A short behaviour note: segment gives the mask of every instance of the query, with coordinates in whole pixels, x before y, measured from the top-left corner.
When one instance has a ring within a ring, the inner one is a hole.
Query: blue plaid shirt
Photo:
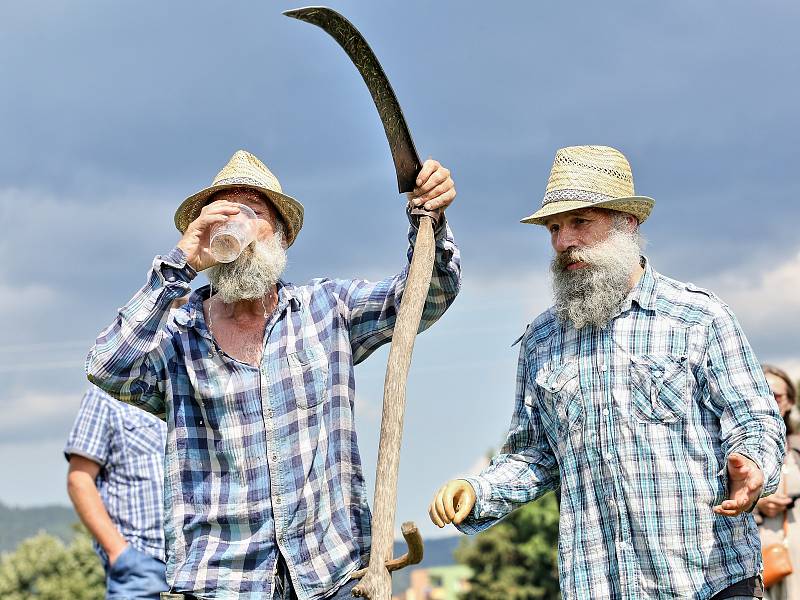
[[[230,358],[216,347],[203,317],[202,302],[209,294],[208,286],[197,290],[184,308],[169,313],[170,302],[189,291],[189,282],[195,275],[179,248],[155,260],[147,284],[120,311],[117,320],[100,335],[87,360],[88,378],[114,396],[163,417],[168,425],[165,496],[167,515],[165,527],[169,551],[167,579],[174,588],[207,598],[270,599],[278,553],[284,557],[299,598],[322,598],[343,583],[360,564],[370,545],[370,517],[353,419],[355,388],[353,366],[390,340],[408,269],[381,281],[317,279],[302,287],[280,282],[278,306],[266,324],[263,357],[258,368]],[[437,231],[435,268],[420,331],[434,323],[452,303],[460,287],[459,254],[447,225]],[[412,228],[409,235],[412,242],[417,232]]]
[[[765,495],[777,489],[783,456],[785,433],[777,408],[755,356],[730,309],[710,292],[663,277],[646,264],[646,271],[622,305],[620,312],[604,329],[589,326],[578,330],[557,320],[551,309],[538,317],[523,335],[518,371],[515,409],[505,446],[481,474],[467,478],[477,491],[478,501],[461,530],[471,534],[489,527],[514,509],[552,489],[561,487],[559,554],[560,579],[564,600],[685,598],[707,599],[734,583],[759,573],[761,561],[759,537],[752,516],[718,517],[711,508],[727,497],[727,456],[736,451],[758,463],[765,477]]]
[[[68,461],[72,455],[79,455],[89,459],[101,466],[96,482],[99,493],[112,521],[129,544],[148,555],[164,560],[163,505],[163,467],[166,427],[162,421],[139,409],[118,402],[93,385],[84,395],[80,408],[64,449]],[[107,561],[106,554],[95,540],[95,550],[103,561]]]

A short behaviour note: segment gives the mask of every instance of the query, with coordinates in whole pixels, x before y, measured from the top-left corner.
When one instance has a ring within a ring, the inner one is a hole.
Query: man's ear
[[[639,225],[639,220],[633,215],[626,212],[626,222],[630,231],[635,232]]]

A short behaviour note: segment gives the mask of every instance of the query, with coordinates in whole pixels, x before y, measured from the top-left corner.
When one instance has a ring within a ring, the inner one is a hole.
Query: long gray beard
[[[607,239],[593,246],[564,252],[554,257],[551,263],[551,270],[553,274],[554,310],[558,318],[564,322],[571,322],[577,330],[589,324],[604,328],[618,312],[622,302],[630,290],[630,278],[640,259],[642,241],[638,233],[614,229]],[[576,260],[584,261],[588,266],[571,271],[566,269],[566,265]]]
[[[228,304],[243,300],[262,298],[276,285],[286,266],[287,258],[281,235],[276,232],[268,241],[256,242],[247,247],[237,259],[230,263],[222,263],[209,268],[206,273],[212,287],[224,303]]]

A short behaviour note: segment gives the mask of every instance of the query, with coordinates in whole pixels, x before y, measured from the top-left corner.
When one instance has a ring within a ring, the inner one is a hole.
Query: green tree
[[[105,594],[104,575],[102,567],[92,548],[90,536],[81,527],[68,547],[58,539],[45,533],[41,533],[20,543],[15,551],[3,555],[0,559],[0,597],[4,600],[65,600],[102,600]]]
[[[528,600],[560,598],[557,561],[557,549],[559,512],[555,495],[549,493],[538,500],[515,511],[502,522],[472,538],[465,538],[455,553],[457,561],[473,569],[469,591],[462,595],[463,600]]]

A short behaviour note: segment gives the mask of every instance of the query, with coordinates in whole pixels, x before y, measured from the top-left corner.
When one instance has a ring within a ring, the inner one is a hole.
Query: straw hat
[[[232,157],[222,170],[217,174],[210,186],[189,197],[179,207],[174,216],[175,225],[181,233],[185,232],[191,222],[197,218],[211,195],[219,191],[234,188],[249,188],[263,193],[268,197],[286,225],[286,246],[291,246],[302,227],[304,211],[303,205],[290,196],[283,194],[279,181],[273,174],[258,158],[246,151],[240,149]]]
[[[556,153],[541,208],[533,214],[520,221],[524,223],[544,225],[544,219],[556,214],[584,208],[600,207],[632,214],[637,217],[640,223],[648,217],[655,202],[652,198],[635,195],[631,168],[625,156],[616,149],[606,146],[574,146],[559,149]]]

